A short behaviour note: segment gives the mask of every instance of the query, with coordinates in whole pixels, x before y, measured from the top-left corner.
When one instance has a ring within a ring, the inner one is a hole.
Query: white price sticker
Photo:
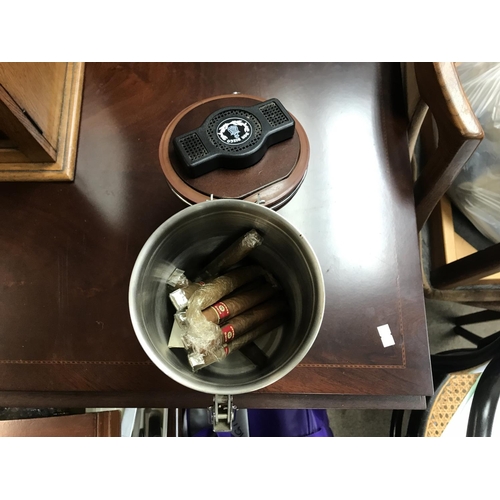
[[[395,342],[388,324],[386,324],[381,326],[377,327],[378,332],[380,336],[384,348],[394,345],[395,345]]]

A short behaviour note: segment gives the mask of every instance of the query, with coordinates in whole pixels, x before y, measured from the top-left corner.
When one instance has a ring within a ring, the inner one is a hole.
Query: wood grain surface
[[[0,63],[0,83],[12,97],[21,109],[25,110],[35,122],[41,131],[44,137],[54,150],[58,148],[59,126],[62,105],[67,63],[61,62],[12,62],[10,63]]]
[[[2,101],[1,96],[2,89],[0,85],[0,121],[3,125],[6,112],[13,114],[17,121],[9,121],[15,129],[3,130],[16,145],[17,149],[0,150],[0,181],[15,182],[22,181],[26,182],[41,181],[49,182],[54,181],[72,181],[74,177],[77,147],[78,143],[85,63],[64,63],[66,70],[62,75],[61,104],[57,117],[57,129],[58,133],[54,148],[28,119],[17,105],[8,107],[3,103],[9,101],[9,95]],[[40,100],[45,96],[40,95]]]

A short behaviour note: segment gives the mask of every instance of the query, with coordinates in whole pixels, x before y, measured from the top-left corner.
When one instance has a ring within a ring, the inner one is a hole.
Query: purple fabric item
[[[318,409],[288,409],[284,410],[280,409],[275,410],[259,409],[248,409],[248,416],[250,437],[333,437],[333,433],[329,425],[328,416],[326,410]],[[214,435],[211,427],[207,427],[195,435],[195,437],[209,437]],[[220,432],[216,434],[219,437],[234,437],[228,432]]]

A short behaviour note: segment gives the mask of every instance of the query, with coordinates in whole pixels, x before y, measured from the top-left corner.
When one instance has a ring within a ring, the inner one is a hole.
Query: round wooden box
[[[295,132],[293,137],[269,148],[262,160],[250,167],[242,170],[219,169],[197,178],[190,178],[183,170],[174,150],[173,143],[174,138],[200,126],[209,115],[219,109],[230,106],[250,106],[266,100],[255,96],[239,94],[228,94],[214,97],[197,102],[181,111],[168,125],[161,138],[159,152],[160,163],[169,184],[174,193],[190,205],[211,199],[237,199],[255,202],[276,209],[287,203],[297,191],[306,175],[309,157],[309,141],[303,128],[294,116]]]

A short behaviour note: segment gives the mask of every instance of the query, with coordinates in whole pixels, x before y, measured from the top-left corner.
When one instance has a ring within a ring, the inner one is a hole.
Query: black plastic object
[[[280,142],[292,138],[295,130],[295,122],[278,99],[272,99],[247,107],[228,107],[222,108],[211,114],[199,128],[174,138],[174,148],[187,174],[191,177],[195,178],[219,168],[236,169],[242,169],[252,166],[262,159],[268,148]]]

